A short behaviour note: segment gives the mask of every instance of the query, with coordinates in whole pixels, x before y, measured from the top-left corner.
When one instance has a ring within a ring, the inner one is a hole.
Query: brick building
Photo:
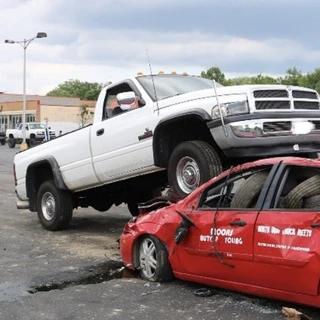
[[[34,95],[26,95],[26,122],[35,122],[48,123],[49,126],[58,133],[60,131],[66,132],[80,128],[81,118],[79,115],[81,106],[86,105],[90,111],[94,112],[95,105],[96,101],[80,100],[79,98],[57,97]],[[18,124],[22,122],[23,106],[23,95],[19,94],[14,94],[0,93],[0,131],[4,131],[8,128],[16,128]],[[91,123],[91,119],[88,119],[87,123]]]

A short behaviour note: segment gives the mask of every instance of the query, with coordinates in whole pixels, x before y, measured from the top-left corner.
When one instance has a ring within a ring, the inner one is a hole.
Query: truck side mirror
[[[132,91],[128,91],[130,92],[125,92],[117,94],[116,98],[117,98],[119,105],[129,105],[135,102],[136,98],[135,93]]]

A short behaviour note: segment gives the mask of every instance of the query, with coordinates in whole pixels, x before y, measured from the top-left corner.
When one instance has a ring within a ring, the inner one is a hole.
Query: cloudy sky
[[[320,67],[320,0],[91,0],[0,0],[0,69],[0,91],[12,93],[22,93],[23,49],[17,44],[4,44],[5,39],[20,40],[32,38],[39,30],[48,33],[48,38],[34,40],[27,49],[27,94],[45,94],[59,84],[70,79],[93,82],[117,81],[129,76],[134,76],[138,71],[149,72],[146,48],[150,56],[153,72],[164,71],[187,72],[191,74],[198,74],[212,66],[219,66],[228,77],[255,74],[283,75],[289,67],[295,66],[304,72],[313,71],[316,67]]]

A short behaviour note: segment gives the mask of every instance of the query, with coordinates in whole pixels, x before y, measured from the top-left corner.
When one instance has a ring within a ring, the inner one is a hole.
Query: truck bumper
[[[230,158],[237,157],[265,157],[283,155],[298,155],[303,153],[320,152],[320,118],[313,119],[297,118],[275,118],[270,118],[243,120],[225,123],[224,128],[221,123],[214,121],[207,123],[211,133],[218,145],[225,155]],[[303,134],[296,134],[291,130],[301,124],[310,124],[313,128],[312,130]]]
[[[29,201],[25,201],[17,200],[16,205],[17,209],[29,209]]]
[[[15,191],[17,199],[16,204],[17,209],[29,209],[29,200],[25,200],[20,197],[16,189]]]

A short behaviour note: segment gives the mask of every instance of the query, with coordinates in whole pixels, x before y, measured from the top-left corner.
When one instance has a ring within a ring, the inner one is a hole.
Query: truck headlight
[[[232,115],[249,113],[249,107],[247,101],[239,101],[241,102],[224,103],[220,104],[221,109],[221,113],[223,117]],[[220,112],[218,104],[217,106],[213,107],[211,114],[213,119],[220,118]]]

